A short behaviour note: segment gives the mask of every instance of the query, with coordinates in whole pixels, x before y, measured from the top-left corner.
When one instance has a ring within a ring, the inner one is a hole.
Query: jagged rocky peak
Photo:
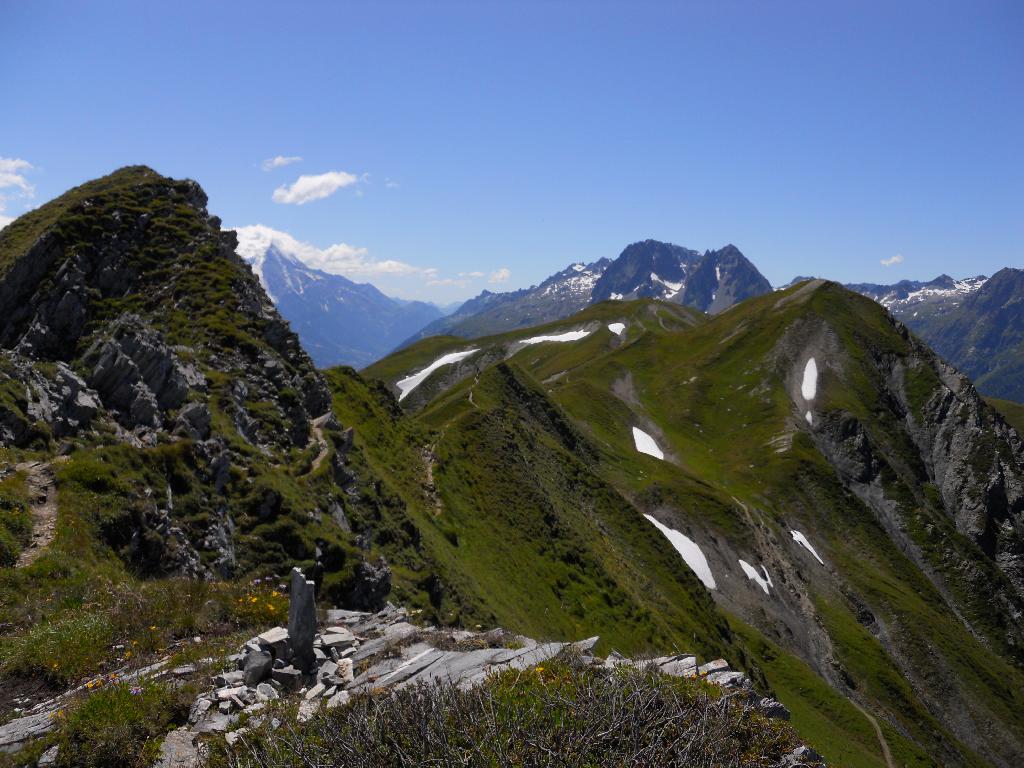
[[[209,435],[209,377],[218,374],[231,375],[230,398],[235,403],[240,434],[255,444],[304,445],[309,435],[308,421],[329,409],[329,393],[296,339],[236,254],[234,233],[221,231],[220,220],[207,214],[207,197],[196,182],[172,180],[144,167],[129,167],[74,189],[14,222],[0,234],[0,306],[7,319],[0,334],[7,375],[26,379],[28,395],[4,409],[4,442],[21,442],[33,431],[17,421],[44,421],[59,434],[67,434],[90,425],[97,415],[108,416],[128,436],[153,443],[157,432],[181,432],[203,438]],[[287,428],[264,428],[243,414],[246,400],[274,401]]]
[[[771,292],[771,286],[750,261],[733,245],[702,253],[661,241],[648,240],[629,245],[606,270],[594,287],[593,301],[645,298],[654,298],[687,305],[713,314],[724,310],[745,299]]]
[[[289,525],[291,557],[312,557],[317,539],[339,548],[348,535],[328,520],[346,517],[341,491],[353,478],[343,464],[351,443],[332,414],[330,389],[247,265],[236,254],[236,237],[206,211],[207,197],[195,182],[168,179],[145,167],[130,167],[79,187],[29,213],[0,232],[0,312],[7,319],[0,332],[0,445],[99,453],[105,445],[146,449],[181,444],[168,470],[169,458],[139,452],[135,471],[119,477],[131,499],[103,534],[114,550],[146,571],[194,575],[226,574],[285,559],[289,553],[250,543],[266,536],[259,525]],[[316,491],[285,497],[281,467],[300,477],[326,463],[332,469]],[[191,499],[181,510],[175,504],[182,493]],[[125,461],[123,452],[99,462]]]
[[[702,256],[696,251],[672,244],[649,239],[628,245],[618,257],[605,271],[594,287],[592,300],[596,302],[611,299],[654,298],[672,298],[681,292],[688,274]]]

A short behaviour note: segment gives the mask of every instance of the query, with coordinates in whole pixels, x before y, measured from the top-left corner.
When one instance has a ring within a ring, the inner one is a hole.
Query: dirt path
[[[50,464],[42,462],[27,462],[16,465],[16,470],[28,473],[27,484],[30,496],[33,526],[31,542],[20,554],[15,567],[20,568],[26,567],[36,560],[45,548],[53,541],[55,534],[57,511],[57,494],[54,474]]]
[[[320,446],[320,451],[313,461],[309,473],[315,472],[326,458],[329,454],[329,445],[323,434],[322,428],[331,415],[331,411],[317,418],[311,421],[311,425],[314,439]]]
[[[856,702],[850,699],[851,703],[859,710],[872,725],[876,733],[883,755],[885,761],[888,768],[896,768],[889,747],[882,731],[875,717],[867,711]]]

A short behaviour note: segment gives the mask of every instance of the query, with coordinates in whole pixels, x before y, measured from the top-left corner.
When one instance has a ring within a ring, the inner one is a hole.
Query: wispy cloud
[[[390,189],[399,188],[400,184],[396,181],[386,177],[385,182],[385,187]]]
[[[275,203],[302,205],[309,202],[325,198],[333,194],[340,189],[356,184],[359,180],[358,176],[342,171],[332,171],[323,174],[315,175],[301,175],[293,184],[280,186],[274,192],[272,198]]]
[[[488,282],[492,284],[497,284],[507,282],[511,276],[511,270],[505,267],[502,267],[490,274]]]
[[[300,156],[283,156],[279,155],[265,160],[261,163],[261,169],[266,172],[296,163],[301,162],[303,158]]]
[[[431,276],[437,273],[436,269],[419,267],[395,260],[376,260],[369,255],[368,249],[338,242],[323,249],[299,240],[286,233],[261,224],[235,228],[239,242],[237,253],[248,262],[255,264],[260,263],[267,250],[273,245],[284,254],[300,261],[313,268],[355,279],[363,279],[385,275],[392,276]]]
[[[34,196],[35,188],[26,178],[25,173],[33,170],[33,166],[27,161],[17,158],[0,157],[0,230],[13,221],[14,217],[6,215],[6,205],[9,200],[19,198],[30,199]],[[9,190],[9,192],[2,192],[2,190]]]
[[[882,259],[880,262],[881,265],[887,268],[901,263],[904,261],[904,257],[900,254],[898,254],[886,259]]]

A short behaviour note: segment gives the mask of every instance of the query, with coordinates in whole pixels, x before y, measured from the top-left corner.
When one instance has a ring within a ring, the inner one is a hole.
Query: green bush
[[[113,636],[113,626],[102,613],[82,612],[63,616],[31,626],[27,631],[4,638],[0,648],[0,676],[39,674],[58,683],[72,682],[93,669],[108,655]]]
[[[57,741],[60,747],[58,766],[118,768],[148,768],[158,757],[162,737],[174,724],[185,722],[194,691],[188,688],[177,688],[150,681],[127,683],[114,683],[94,693],[78,708],[60,716],[62,722]]]
[[[348,706],[322,712],[305,724],[257,729],[214,756],[210,765],[237,768],[308,766],[367,768],[431,765],[492,766],[562,766],[573,767],[663,765],[692,766],[774,766],[800,743],[788,724],[767,718],[747,707],[745,693],[728,693],[701,681],[668,677],[652,669],[596,669],[570,659],[528,669],[505,671],[467,690],[450,683],[414,686],[393,692],[357,696]]]

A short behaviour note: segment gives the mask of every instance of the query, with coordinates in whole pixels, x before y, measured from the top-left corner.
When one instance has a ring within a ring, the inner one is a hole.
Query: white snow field
[[[663,533],[691,569],[708,589],[716,589],[716,584],[707,560],[699,546],[685,535],[673,529],[663,525],[651,515],[644,514],[644,517]]]
[[[400,389],[399,401],[402,400],[439,368],[462,360],[477,352],[479,348],[475,348],[466,351],[450,353],[439,358],[421,371],[399,381],[395,384]]]
[[[813,400],[816,394],[817,380],[818,371],[815,358],[811,357],[807,362],[805,366],[801,390],[802,395],[805,400],[809,401]]]
[[[762,577],[755,568],[745,561],[740,558],[739,564],[749,579],[754,581],[762,588],[766,595],[769,594],[769,588],[774,586],[767,571],[764,565],[761,566],[764,575]]]
[[[801,393],[804,399],[809,405],[816,395],[818,371],[815,358],[811,357],[807,362],[805,366],[801,388]],[[805,416],[809,425],[813,425],[813,417],[809,408]]]
[[[528,338],[518,341],[524,345],[529,345],[546,342],[567,342],[579,340],[589,335],[591,331],[583,330],[571,331],[556,335],[545,335]]]
[[[824,563],[808,540],[802,532],[795,530],[791,530],[791,535],[795,541],[806,549],[817,559],[820,564],[824,565]]]
[[[652,436],[637,427],[632,427],[632,433],[637,451],[652,456],[664,461],[664,454]]]
[[[619,322],[611,323],[607,325],[608,330],[617,335],[621,336],[625,329],[625,323]]]

